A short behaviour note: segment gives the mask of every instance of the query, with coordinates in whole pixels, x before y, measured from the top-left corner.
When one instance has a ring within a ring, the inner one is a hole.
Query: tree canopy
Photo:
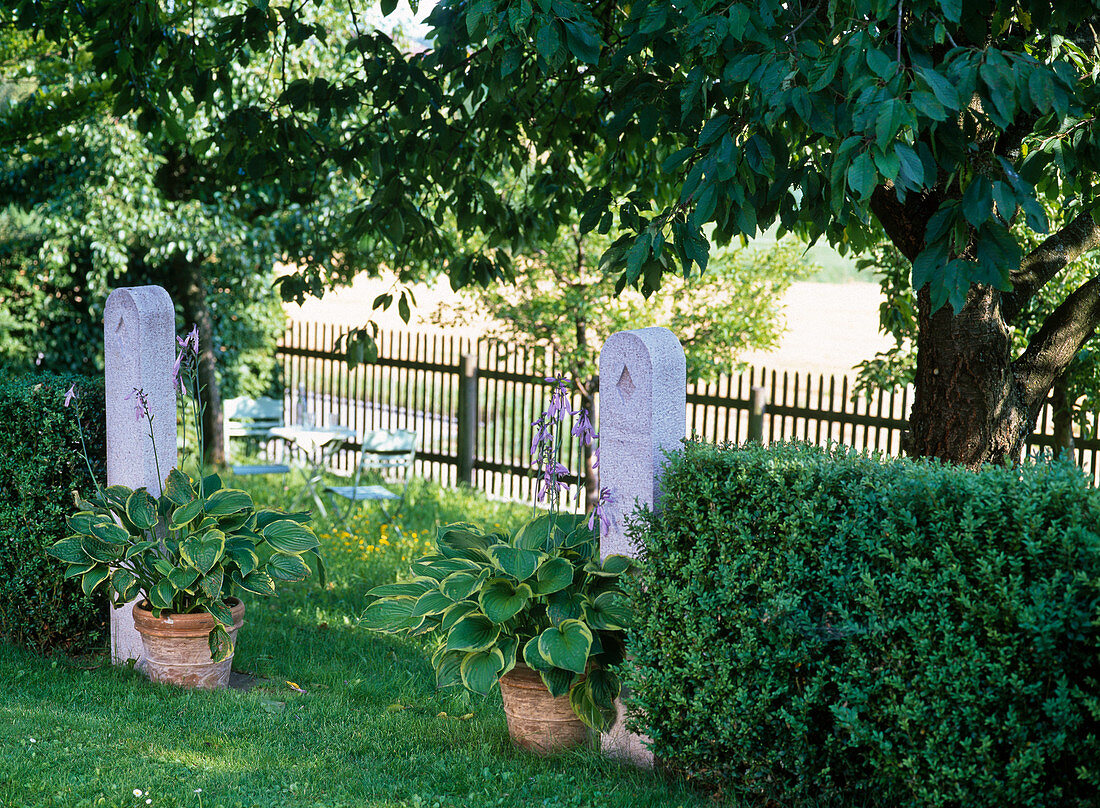
[[[1089,279],[1057,304],[1020,353],[1014,352],[1007,330],[1041,288],[1079,255],[1100,245],[1093,166],[1098,166],[1096,2],[913,0],[765,0],[725,3],[702,0],[466,0],[442,3],[432,12],[433,48],[404,54],[385,34],[360,29],[353,1],[347,38],[336,41],[292,4],[258,2],[195,16],[200,3],[21,1],[11,21],[60,42],[81,41],[118,110],[135,110],[139,123],[175,136],[196,107],[211,109],[208,139],[228,171],[269,175],[307,195],[319,164],[362,183],[366,193],[343,219],[347,247],[397,266],[443,261],[454,285],[508,276],[512,258],[569,220],[614,237],[602,266],[649,293],[668,271],[689,275],[706,268],[710,243],[753,235],[773,225],[815,239],[825,237],[841,251],[863,251],[885,234],[912,263],[912,286],[919,291],[917,393],[912,416],[911,450],[973,464],[1016,457],[1047,392],[1100,320],[1100,278]],[[282,73],[281,92],[265,105],[235,95],[229,64],[262,60],[273,65],[294,64],[295,49],[319,40],[355,56],[343,76]],[[1065,213],[1065,225],[1029,249],[1011,230],[1019,222],[1041,237],[1050,229],[1041,201],[1045,196]],[[324,271],[313,265],[287,291],[300,292],[325,285]]]

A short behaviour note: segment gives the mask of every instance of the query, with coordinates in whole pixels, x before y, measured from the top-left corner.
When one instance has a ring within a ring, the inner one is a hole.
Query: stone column
[[[599,381],[600,485],[610,491],[610,529],[601,534],[601,557],[616,554],[637,556],[637,548],[625,534],[626,520],[638,505],[658,506],[658,488],[665,452],[677,449],[686,433],[686,361],[682,346],[670,330],[661,326],[614,333],[604,344],[599,361]],[[627,731],[622,721],[623,709],[620,703],[620,719],[600,740],[605,754],[646,766],[652,765],[652,755],[645,745],[647,739]]]
[[[155,498],[160,495],[164,479],[177,461],[176,396],[173,377],[175,354],[175,315],[172,300],[166,291],[158,285],[115,289],[110,295],[105,306],[104,325],[107,474],[108,485],[120,484],[133,488],[145,487]],[[119,665],[131,659],[140,662],[143,654],[142,642],[134,627],[130,604],[110,611],[112,661]],[[137,396],[132,395],[135,388],[144,392],[153,418],[152,426],[156,452],[149,436],[149,422],[144,416],[136,417]]]

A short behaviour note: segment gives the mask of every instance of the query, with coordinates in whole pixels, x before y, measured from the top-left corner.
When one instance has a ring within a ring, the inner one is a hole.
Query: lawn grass
[[[357,625],[368,588],[394,579],[424,547],[437,524],[460,520],[513,526],[530,512],[526,507],[487,502],[481,495],[413,482],[400,532],[381,529],[376,508],[364,507],[346,532],[324,523],[317,526],[328,566],[329,582],[285,585],[275,599],[250,598],[233,668],[261,679],[250,691],[194,692],[150,683],[137,672],[110,666],[102,655],[84,659],[47,656],[0,644],[0,677],[8,689],[0,707],[0,806],[26,808],[137,808],[141,806],[233,807],[452,806],[700,806],[713,803],[680,785],[582,751],[544,759],[514,749],[509,743],[498,692],[488,697],[435,689],[433,671],[418,641],[373,635]],[[275,504],[287,498],[278,477],[238,479],[264,504]]]

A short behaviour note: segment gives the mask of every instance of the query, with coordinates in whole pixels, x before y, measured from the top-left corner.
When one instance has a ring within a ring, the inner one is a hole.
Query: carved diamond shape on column
[[[616,386],[624,400],[629,400],[634,392],[636,388],[628,369],[625,365]]]

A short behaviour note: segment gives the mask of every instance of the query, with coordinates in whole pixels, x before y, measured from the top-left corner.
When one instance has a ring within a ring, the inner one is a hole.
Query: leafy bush
[[[92,487],[81,453],[74,412],[63,407],[64,393],[75,380],[82,389],[82,411],[94,416],[84,419],[88,450],[97,474],[104,475],[105,441],[103,388],[87,379],[49,374],[22,375],[0,369],[0,552],[0,640],[38,648],[61,645],[74,650],[84,650],[101,641],[106,617],[106,601],[102,596],[88,597],[82,593],[79,580],[65,581],[63,567],[46,555],[46,548],[69,533],[64,520],[73,508],[72,490],[87,491]]]
[[[632,531],[644,545],[645,564],[633,590],[639,609],[630,645],[635,658],[626,680],[634,691],[636,727],[653,737],[655,752],[672,767],[718,787],[766,800],[812,800],[819,805],[963,806],[1096,806],[1099,798],[1100,643],[1095,622],[1100,578],[1100,496],[1072,466],[1057,464],[971,471],[927,462],[877,459],[803,446],[727,449],[690,444],[671,459],[662,482],[663,511],[638,515]]]

